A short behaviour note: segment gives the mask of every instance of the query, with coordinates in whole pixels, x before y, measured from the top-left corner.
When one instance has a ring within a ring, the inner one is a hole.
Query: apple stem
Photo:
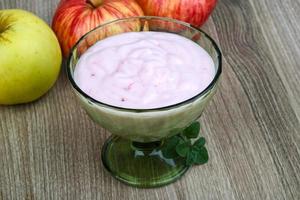
[[[100,6],[103,2],[103,0],[87,0],[87,3],[91,4],[92,6],[96,8]]]

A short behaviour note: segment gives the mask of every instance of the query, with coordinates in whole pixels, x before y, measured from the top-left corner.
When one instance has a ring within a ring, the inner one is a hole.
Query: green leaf
[[[188,138],[197,138],[198,134],[199,135],[200,128],[200,124],[197,120],[196,122],[193,122],[190,126],[185,129],[184,128],[183,135],[186,136]]]
[[[171,158],[178,157],[178,156],[176,152],[176,147],[182,139],[180,137],[176,136],[175,136],[168,139],[167,139],[162,149],[161,150],[163,155],[167,158]]]
[[[181,156],[182,157],[186,157],[188,153],[190,150],[191,146],[191,142],[189,141],[185,141],[183,142],[184,141],[180,142],[176,147],[176,150],[177,154]]]
[[[202,137],[195,141],[194,145],[193,143],[193,147],[197,148],[201,148],[202,147],[205,145],[205,141],[206,142],[204,137]]]
[[[203,145],[201,148],[194,152],[196,152],[194,159],[194,163],[197,164],[204,164],[208,162],[209,158],[207,150]]]
[[[194,164],[194,156],[190,150],[187,154],[186,160],[186,164],[190,166]]]

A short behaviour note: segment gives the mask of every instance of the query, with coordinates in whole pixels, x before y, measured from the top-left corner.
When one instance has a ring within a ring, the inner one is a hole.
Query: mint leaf
[[[183,142],[178,144],[176,148],[176,151],[180,156],[185,157],[186,157],[186,164],[188,165],[199,164],[203,164],[207,163],[209,158],[207,150],[204,145],[205,143],[205,139],[202,137],[201,136],[191,147],[191,144],[187,142]]]
[[[176,150],[177,154],[181,156],[182,157],[186,157],[188,153],[190,150],[191,146],[191,142],[189,141],[185,141],[183,142],[184,141],[180,142],[176,147]]]
[[[189,165],[193,165],[194,163],[194,157],[195,157],[190,150],[187,154],[186,160],[186,164]]]
[[[209,156],[208,158],[208,153],[206,147],[204,146],[206,141],[205,142],[205,138],[201,137],[193,144],[192,149],[191,151],[196,153],[192,154],[194,155],[193,162],[194,160],[194,164],[203,164],[207,162],[208,162]]]
[[[188,138],[197,138],[198,135],[200,130],[200,123],[196,121],[197,122],[193,122],[190,126],[185,129],[184,128],[183,135],[186,136]]]
[[[198,141],[197,139],[193,145],[195,148],[200,148],[204,146],[205,145],[205,141],[206,142],[204,137],[199,138]]]
[[[164,146],[163,144],[163,148],[161,149],[163,156],[167,158],[171,158],[178,157],[177,153],[176,152],[176,147],[182,139],[178,136],[173,136],[175,137],[171,137],[171,138],[166,140]]]
[[[195,164],[203,164],[207,163],[209,158],[207,150],[203,145],[200,149],[198,149],[195,151],[196,153],[193,159],[195,160],[193,160]]]

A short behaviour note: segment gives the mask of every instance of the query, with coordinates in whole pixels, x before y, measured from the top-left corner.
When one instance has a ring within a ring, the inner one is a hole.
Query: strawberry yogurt
[[[158,108],[176,104],[191,98],[205,89],[212,81],[216,73],[213,60],[204,49],[192,41],[176,34],[160,32],[132,32],[121,34],[107,38],[98,42],[91,47],[82,55],[77,63],[74,74],[74,78],[77,85],[87,94],[93,98],[103,103],[119,107],[139,109],[147,109]]]

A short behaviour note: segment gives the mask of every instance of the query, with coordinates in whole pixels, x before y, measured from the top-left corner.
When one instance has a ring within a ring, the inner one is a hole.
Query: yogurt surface
[[[87,94],[93,98],[103,103],[124,108],[143,109],[147,109],[163,107],[182,102],[195,96],[205,89],[212,81],[216,73],[213,60],[207,52],[197,44],[190,40],[176,34],[161,32],[129,32],[110,37],[97,42],[84,53],[80,58],[76,66],[74,73],[74,79],[77,85]]]

